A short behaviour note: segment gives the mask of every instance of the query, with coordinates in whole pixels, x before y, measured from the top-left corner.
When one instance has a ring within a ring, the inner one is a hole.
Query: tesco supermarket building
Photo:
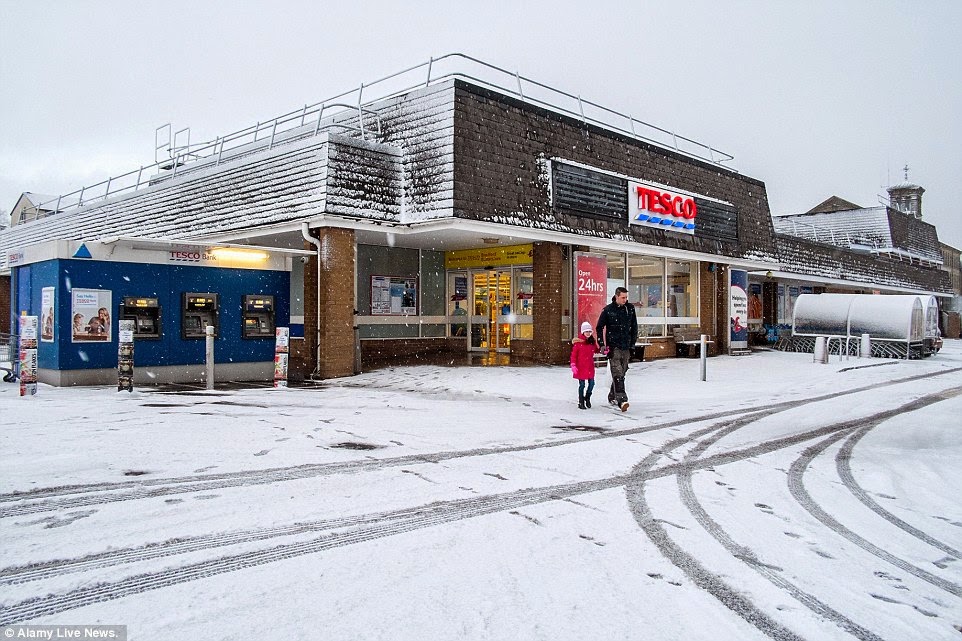
[[[60,385],[115,382],[117,318],[136,319],[136,383],[200,380],[204,347],[196,332],[198,324],[216,323],[217,379],[270,377],[275,325],[292,328],[292,378],[349,376],[368,364],[442,353],[552,363],[564,363],[572,334],[584,319],[593,322],[617,286],[625,286],[636,308],[647,357],[674,356],[673,328],[690,328],[711,335],[713,353],[731,350],[731,280],[779,268],[765,185],[726,166],[729,155],[464,56],[451,55],[203,145],[169,146],[170,159],[45,204],[50,214],[0,232],[3,262],[11,293],[10,320],[24,313],[40,316],[48,337],[39,344],[40,380]],[[95,337],[73,323],[78,313],[85,319],[106,307],[107,327]]]

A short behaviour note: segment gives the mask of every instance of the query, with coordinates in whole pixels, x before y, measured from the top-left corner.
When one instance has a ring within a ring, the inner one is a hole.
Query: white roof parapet
[[[358,135],[361,139],[378,138],[381,132],[378,112],[370,108],[376,103],[422,87],[458,79],[510,95],[528,103],[649,143],[732,170],[724,164],[735,157],[713,147],[582,98],[461,53],[449,53],[360,86],[327,99],[206,142],[170,149],[175,153],[171,157],[75,191],[36,204],[51,216],[70,209],[82,209],[86,203],[98,203],[120,194],[135,192],[158,181],[174,177],[197,163],[208,165],[220,163],[226,157],[235,157],[332,130]],[[439,67],[452,62],[465,68],[438,73]]]

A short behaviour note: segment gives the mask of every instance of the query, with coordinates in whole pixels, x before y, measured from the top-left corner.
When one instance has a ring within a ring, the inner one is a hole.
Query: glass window
[[[639,336],[664,336],[665,310],[665,298],[664,275],[665,263],[664,259],[644,256],[628,256],[628,283],[629,299],[635,306],[639,324]]]
[[[514,338],[529,340],[533,338],[533,326],[530,321],[535,303],[533,293],[533,274],[529,268],[516,269],[514,271],[515,314],[518,318],[518,323],[514,325]]]
[[[680,261],[668,259],[666,273],[668,286],[667,293],[667,317],[673,317],[690,318],[698,316],[697,277],[697,264],[689,261]]]
[[[610,299],[614,296],[616,287],[625,287],[625,254],[619,253],[607,253],[608,269],[607,280],[607,298]]]
[[[617,253],[606,253],[608,260],[608,298],[612,298],[616,287],[623,286],[628,289],[629,302],[634,304],[639,325],[639,338],[668,336],[671,327],[682,325],[699,325],[698,275],[697,262]]]

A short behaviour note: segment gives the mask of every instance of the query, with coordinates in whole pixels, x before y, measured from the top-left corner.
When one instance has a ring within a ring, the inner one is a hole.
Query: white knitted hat
[[[593,328],[591,324],[586,321],[581,324],[581,328],[580,329],[581,333],[593,332]]]

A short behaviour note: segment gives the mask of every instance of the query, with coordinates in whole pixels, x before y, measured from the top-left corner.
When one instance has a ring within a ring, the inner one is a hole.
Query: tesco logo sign
[[[629,224],[661,228],[669,231],[693,234],[696,227],[697,205],[694,196],[669,191],[659,187],[629,182]]]

